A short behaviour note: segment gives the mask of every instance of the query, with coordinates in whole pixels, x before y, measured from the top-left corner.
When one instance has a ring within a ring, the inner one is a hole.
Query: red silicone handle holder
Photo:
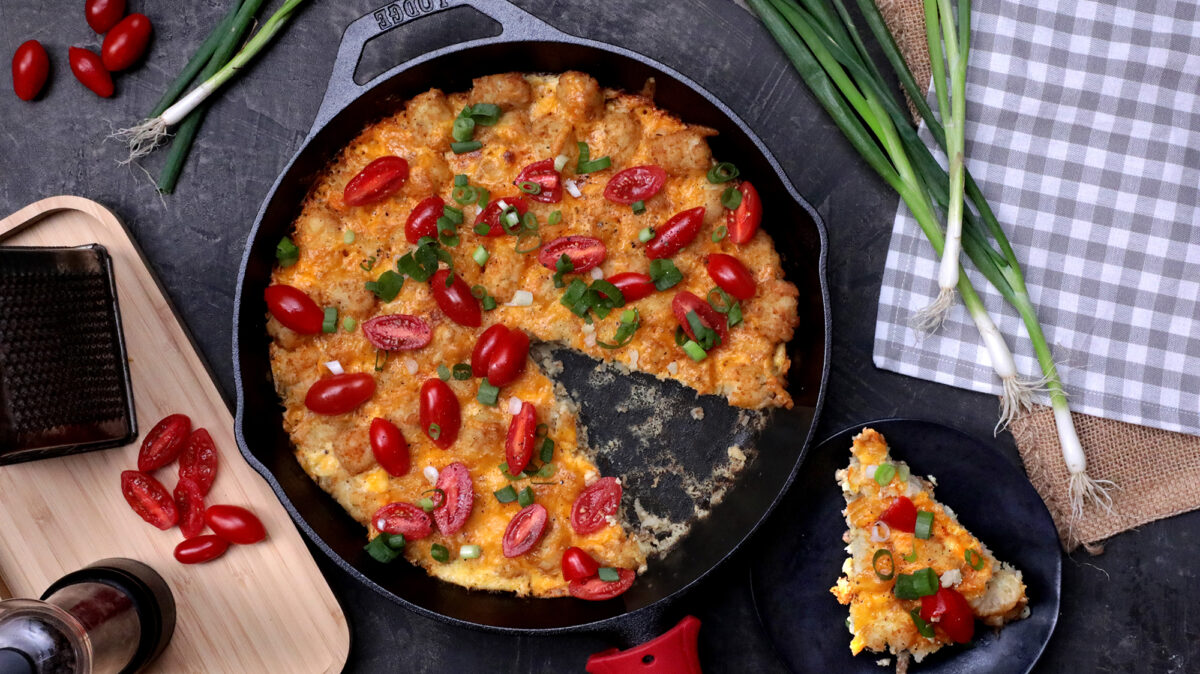
[[[613,648],[592,655],[587,662],[586,671],[591,674],[702,674],[697,651],[697,640],[701,622],[693,616],[687,616],[671,630],[652,640],[624,651]]]

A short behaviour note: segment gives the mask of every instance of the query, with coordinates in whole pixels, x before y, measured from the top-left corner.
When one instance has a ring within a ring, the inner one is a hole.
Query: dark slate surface
[[[172,3],[131,0],[131,8],[148,13],[157,28],[147,63],[118,78],[116,97],[100,101],[72,78],[66,60],[67,46],[100,44],[82,19],[82,0],[0,3],[0,48],[6,59],[24,39],[39,38],[51,53],[53,75],[41,101],[22,104],[4,85],[0,97],[0,212],[10,212],[36,199],[70,192],[107,204],[127,222],[186,321],[226,395],[233,398],[229,328],[236,270],[247,230],[268,187],[308,130],[325,86],[343,26],[375,6],[375,1],[312,2],[271,50],[218,99],[203,128],[176,195],[160,200],[141,171],[116,166],[118,147],[102,142],[108,131],[145,113],[223,12],[225,2],[212,0]],[[604,3],[520,0],[516,3],[565,31],[624,46],[654,57],[699,81],[740,113],[778,155],[797,188],[815,204],[828,223],[831,239],[830,275],[834,319],[833,366],[821,436],[877,417],[914,416],[947,423],[988,438],[996,413],[994,399],[875,370],[870,355],[877,296],[896,198],[858,161],[805,92],[799,80],[752,16],[727,0],[609,0]],[[1200,541],[1200,513],[1149,525],[1115,538],[1101,557],[1073,554],[1064,565],[1062,617],[1039,671],[1200,672],[1200,635],[1195,554]],[[349,671],[581,671],[587,654],[612,645],[591,637],[514,638],[448,627],[413,615],[360,586],[318,557],[349,618],[353,636]],[[757,624],[743,557],[719,572],[680,607],[703,619],[701,654],[707,671],[786,672]],[[409,54],[490,31],[486,21],[432,20],[399,29],[365,60],[376,71]],[[1012,458],[1016,454],[1010,435],[996,441]],[[783,528],[762,535],[789,535]]]

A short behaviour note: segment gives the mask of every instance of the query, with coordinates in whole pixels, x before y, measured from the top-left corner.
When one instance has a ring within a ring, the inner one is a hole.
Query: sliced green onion
[[[436,371],[439,378],[443,381],[448,381],[451,377],[451,373],[449,369],[443,364],[439,364]]]
[[[629,344],[632,340],[634,335],[640,327],[639,312],[635,309],[628,309],[622,312],[619,326],[615,334],[613,343],[607,343],[597,339],[597,345],[607,349],[614,349],[621,348]]]
[[[718,287],[714,287],[707,295],[707,300],[710,306],[713,310],[723,314],[728,314],[731,308],[732,298],[722,289]]]
[[[482,556],[482,550],[481,546],[474,544],[467,545],[460,546],[459,558],[463,559],[476,559]]]
[[[356,233],[352,230],[346,230],[343,235],[343,242],[348,245],[353,243],[356,239]]]
[[[454,176],[454,181],[453,183],[455,187],[464,187],[469,185],[469,177],[464,174],[458,174]]]
[[[482,236],[486,236],[490,231],[490,226],[487,224],[482,222],[474,226],[473,230],[475,234]]]
[[[472,257],[478,266],[484,266],[489,259],[490,255],[485,247],[481,245],[478,245],[473,253]]]
[[[491,103],[477,103],[473,106],[471,106],[468,113],[472,119],[479,124],[485,126],[491,126],[496,124],[501,116],[501,110],[498,105]]]
[[[573,279],[564,294],[560,300],[561,304],[569,308],[573,308],[583,297],[587,290],[587,285],[582,281],[578,279]]]
[[[464,142],[455,142],[451,143],[451,149],[456,154],[464,154],[478,150],[482,147],[482,143],[478,141],[468,141]]]
[[[511,503],[517,499],[517,493],[512,485],[508,485],[499,490],[493,492],[494,497],[501,503],[504,504]],[[507,475],[506,467],[503,472]]]
[[[484,286],[480,284],[477,284],[471,287],[471,295],[477,299],[481,300],[489,294]]]
[[[370,541],[363,549],[374,559],[382,563],[389,563],[399,557],[405,545],[405,540],[402,534],[389,534],[381,531],[377,536]]]
[[[736,186],[730,186],[724,190],[721,196],[721,202],[724,207],[731,210],[737,209],[743,198],[741,193]]]
[[[517,186],[524,193],[532,195],[537,195],[541,193],[542,187],[539,183],[531,181],[521,181]]]
[[[931,639],[935,637],[935,633],[933,627],[920,617],[920,609],[911,609],[910,615],[920,635]]]
[[[455,380],[464,381],[470,379],[472,375],[472,370],[470,365],[465,363],[456,363],[452,369],[452,375]]]
[[[590,151],[586,142],[578,142],[577,145],[579,152],[579,160],[577,166],[576,173],[581,174],[586,174],[606,169],[611,166],[611,162],[610,158],[606,156],[593,160],[590,159]]]
[[[674,336],[674,340],[676,345],[681,347],[689,340],[685,332],[681,326],[676,326]]]
[[[910,574],[898,574],[894,588],[894,595],[900,599],[916,599],[935,594],[939,585],[938,574],[931,568],[927,567]]]
[[[714,184],[718,184],[730,181],[738,177],[739,171],[734,164],[727,162],[721,162],[710,168],[706,176],[709,183]]]
[[[881,487],[886,486],[891,482],[895,475],[896,469],[890,464],[880,464],[877,468],[874,475],[874,479]]]
[[[878,549],[874,555],[872,565],[877,577],[884,581],[891,580],[895,575],[895,563],[894,558],[890,550],[884,549]],[[880,559],[886,557],[887,559],[886,574],[880,570]]]
[[[448,563],[450,558],[449,550],[443,545],[435,543],[430,547],[430,554],[433,559],[441,563]]]
[[[477,193],[475,188],[468,186],[457,186],[453,188],[451,195],[453,200],[460,205],[465,205],[474,203],[477,197]]]
[[[556,288],[560,288],[564,287],[565,283],[563,279],[563,275],[571,272],[574,268],[569,256],[563,253],[556,262],[555,266],[556,270],[553,276],[553,281]]]
[[[535,495],[531,487],[527,486],[518,493],[518,504],[522,507],[526,507],[534,503]]]
[[[428,425],[427,433],[431,439],[436,440],[440,438],[441,430],[440,424],[432,423]]]
[[[910,562],[914,562],[917,558],[916,545],[914,540],[912,551],[908,554],[902,556],[905,561]]]
[[[322,331],[325,333],[332,333],[336,332],[337,327],[338,311],[336,307],[326,307],[324,310],[324,319],[322,325]]]
[[[526,213],[522,217],[522,224],[525,229],[531,231],[536,231],[538,228],[538,223],[536,214],[531,211]]]
[[[727,315],[728,317],[728,327],[732,328],[741,323],[743,319],[743,315],[740,302],[735,301],[731,307]]]
[[[696,341],[688,340],[683,344],[682,348],[692,360],[699,362],[705,359],[707,355],[705,351]]]
[[[481,208],[486,207],[490,201],[490,191],[482,187],[476,187],[476,191],[479,197],[476,203]]]
[[[555,443],[550,437],[544,437],[542,445],[540,449],[539,458],[544,463],[548,463],[552,460]]]
[[[720,338],[716,331],[705,324],[694,309],[686,314],[686,318],[692,334],[701,347],[705,349],[706,351],[720,344]]]
[[[655,234],[655,230],[651,227],[645,227],[639,231],[638,236],[638,240],[643,243],[648,242],[654,238]]]
[[[683,280],[683,274],[679,271],[670,259],[660,259],[652,260],[649,266],[650,277],[657,290],[662,291],[666,290],[676,285]]]
[[[359,264],[361,270],[367,272],[372,271],[377,260],[376,256],[371,256]]]
[[[554,164],[553,163],[555,171],[562,171],[565,166],[569,160],[568,156],[564,154],[561,154],[555,157]]]
[[[984,565],[984,560],[981,554],[974,549],[967,549],[964,554],[965,560],[973,569],[977,571],[982,569]]]
[[[464,214],[462,210],[449,205],[443,205],[443,217],[447,218],[455,225],[463,224]]]
[[[480,382],[477,395],[477,400],[482,404],[490,406],[496,406],[498,400],[499,388],[491,384],[485,377]]]
[[[591,285],[591,289],[601,294],[605,298],[604,305],[609,308],[618,308],[625,305],[625,299],[623,293],[615,285],[603,278],[594,280]]]
[[[298,261],[299,255],[299,249],[288,236],[284,236],[277,245],[275,255],[280,266],[285,268],[293,265]]]
[[[452,136],[455,141],[462,142],[471,141],[473,137],[475,126],[475,121],[469,117],[460,117],[454,120],[452,131]]]
[[[646,208],[645,204],[643,200],[637,200],[631,206],[633,214],[640,214],[645,212]]]
[[[357,321],[352,317],[345,317],[342,322],[342,326],[345,331],[349,332],[353,332],[357,326]]]
[[[376,372],[382,371],[387,362],[390,354],[387,350],[377,349],[375,358],[374,369]],[[381,355],[382,357],[382,363],[381,360]]]
[[[549,429],[548,425],[544,423],[540,423],[536,426],[535,433],[535,437],[539,438],[543,438],[547,437]],[[549,459],[543,459],[543,461],[547,461]]]
[[[548,217],[548,224],[552,226],[560,223],[562,218],[562,214],[561,210],[554,210]]]
[[[552,463],[544,463],[536,473],[536,477],[543,478],[547,478],[552,476],[557,472],[557,467]]]
[[[607,582],[615,582],[619,580],[620,576],[617,569],[609,567],[601,567],[598,571],[598,576],[600,580]]]
[[[422,497],[417,501],[416,505],[426,512],[430,512],[436,508],[434,502],[431,498],[427,497]]]
[[[717,243],[725,239],[727,235],[727,225],[719,225],[714,231],[711,237],[712,242]]]
[[[914,531],[914,535],[919,539],[927,539],[931,538],[934,519],[934,513],[927,511],[919,511],[917,514],[916,523]]]
[[[910,471],[909,467],[905,464],[901,464],[898,469],[897,473],[901,482],[908,482],[910,475]]]
[[[496,300],[490,295],[486,295],[481,301],[482,309],[485,311],[489,311],[494,310],[497,306]]]
[[[538,250],[542,244],[542,239],[541,235],[535,232],[531,232],[525,231],[520,234],[514,247],[517,253],[524,254]]]

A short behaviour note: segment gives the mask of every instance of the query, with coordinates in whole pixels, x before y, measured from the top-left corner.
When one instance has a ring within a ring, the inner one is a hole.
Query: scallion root
[[[1069,485],[1069,493],[1073,520],[1081,519],[1086,505],[1092,504],[1102,509],[1109,514],[1113,514],[1113,502],[1110,491],[1118,488],[1114,481],[1091,478],[1085,471],[1071,474]]]
[[[163,117],[161,116],[151,119],[146,119],[131,127],[120,129],[111,134],[107,137],[127,146],[129,153],[126,159],[119,162],[122,166],[128,164],[148,155],[170,136],[167,123]]]
[[[943,287],[933,302],[913,315],[910,322],[913,329],[926,334],[931,334],[940,328],[955,300],[956,294],[953,287]]]

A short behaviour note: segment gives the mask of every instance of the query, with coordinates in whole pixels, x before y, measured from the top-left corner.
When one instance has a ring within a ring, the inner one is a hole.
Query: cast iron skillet
[[[734,552],[767,515],[791,481],[807,447],[821,403],[827,368],[830,323],[825,279],[826,235],[814,209],[795,192],[767,148],[731,110],[682,74],[631,51],[564,34],[510,4],[483,0],[407,0],[387,5],[353,22],[345,31],[328,88],[309,136],[272,187],[251,230],[239,275],[233,337],[237,397],[236,434],[243,456],[267,479],[300,528],[339,566],[383,595],[423,615],[451,623],[510,632],[603,631],[633,642],[657,631],[658,620],[671,601]],[[715,157],[736,162],[743,176],[752,179],[764,203],[766,225],[784,258],[786,275],[800,288],[800,328],[788,348],[794,364],[789,378],[795,409],[773,413],[761,433],[748,428],[724,402],[642,376],[596,378],[588,358],[563,354],[566,388],[578,395],[592,444],[631,448],[605,452],[598,459],[603,473],[626,476],[625,508],[637,497],[661,510],[676,513],[693,505],[670,480],[707,473],[727,460],[726,449],[732,444],[758,449],[725,497],[667,557],[653,561],[631,590],[618,599],[598,603],[566,599],[521,599],[508,595],[471,591],[430,578],[423,570],[404,563],[380,565],[363,552],[364,531],[299,468],[281,424],[282,408],[271,383],[263,290],[269,282],[277,241],[287,233],[315,176],[367,124],[395,111],[404,101],[434,86],[452,92],[469,89],[472,77],[509,71],[559,72],[573,69],[590,73],[604,85],[636,91],[652,76],[657,82],[656,104],[691,122],[720,130],[711,143]],[[440,10],[466,4],[498,21],[504,28],[500,35],[439,49],[389,70],[361,87],[352,78],[366,41],[392,28]],[[662,393],[656,405],[626,409],[611,402],[638,387],[653,387]],[[661,484],[654,485],[646,466],[675,460]],[[661,443],[630,428],[658,425]],[[696,421],[690,411],[698,406],[705,410],[704,421]]]

